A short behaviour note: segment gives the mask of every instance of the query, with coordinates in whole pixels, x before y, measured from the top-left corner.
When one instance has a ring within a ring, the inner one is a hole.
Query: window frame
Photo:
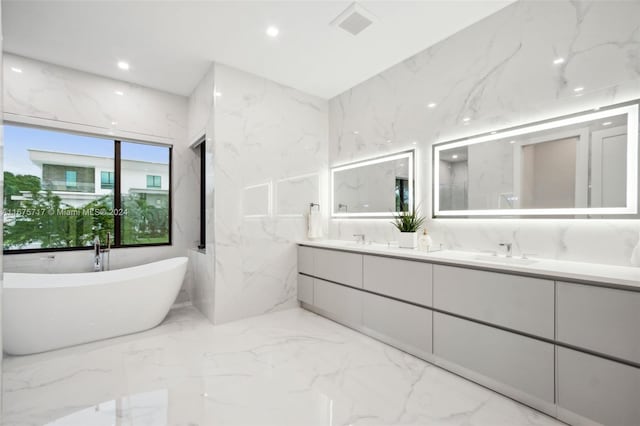
[[[78,187],[77,176],[78,174],[76,170],[65,170],[65,186],[67,189],[72,188],[76,188]],[[70,179],[70,176],[73,176],[73,179]]]
[[[198,250],[206,250],[206,136],[203,136],[196,149],[199,151],[200,159],[199,157],[200,173],[200,188],[199,199],[200,215],[199,230],[200,240],[198,246]]]
[[[156,143],[128,138],[123,142],[164,147],[168,149],[169,158],[168,167],[168,242],[140,244],[122,244],[121,225],[121,216],[114,215],[113,243],[111,245],[111,249],[126,248],[168,246],[173,246],[173,144]],[[121,146],[122,140],[109,138],[104,135],[88,133],[59,128],[54,128],[17,122],[5,121],[5,125],[20,127],[25,127],[40,130],[75,135],[86,136],[108,140],[113,142],[114,150],[114,166],[113,170],[114,176],[113,190],[112,194],[113,198],[113,210],[118,212],[122,207],[121,188],[120,184],[121,178]],[[93,250],[93,246],[87,246],[20,249],[13,249],[7,250],[3,248],[3,255],[57,252],[80,251]]]
[[[155,175],[146,175],[146,188],[149,189],[161,189],[162,185],[162,183],[161,176]],[[155,185],[156,179],[157,177],[158,185]],[[152,185],[149,184],[151,178]]]
[[[100,173],[100,189],[114,189],[115,185],[115,172],[111,171],[107,171],[101,170]],[[103,178],[104,174],[107,174],[108,179],[106,184],[105,183]],[[104,186],[106,185],[110,185],[108,186]]]

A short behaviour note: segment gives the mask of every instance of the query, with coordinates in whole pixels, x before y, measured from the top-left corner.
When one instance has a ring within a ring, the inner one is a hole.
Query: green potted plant
[[[394,213],[394,220],[392,223],[400,232],[398,239],[400,249],[401,248],[408,248],[415,249],[417,246],[417,232],[423,224],[425,220],[425,218],[418,215],[417,209],[414,206],[411,211],[405,210],[403,205],[402,211]]]

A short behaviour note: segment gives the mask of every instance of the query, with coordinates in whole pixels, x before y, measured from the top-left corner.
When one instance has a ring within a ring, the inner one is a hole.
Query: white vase
[[[400,248],[404,248],[415,249],[417,246],[417,232],[400,232],[398,239],[398,243]]]

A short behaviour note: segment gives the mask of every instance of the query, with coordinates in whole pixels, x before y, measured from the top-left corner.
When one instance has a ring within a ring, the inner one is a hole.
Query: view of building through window
[[[126,142],[121,142],[121,187],[122,207],[128,214],[123,215],[121,228],[122,244],[136,244],[169,243],[169,149],[165,147]]]
[[[42,129],[5,125],[4,166],[4,251],[82,247],[91,246],[96,235],[104,242],[109,231],[117,245],[133,245],[169,242],[169,172],[170,149],[141,143],[123,142]],[[120,173],[120,203],[114,202],[117,183],[115,149],[117,143],[121,148]],[[120,224],[121,236],[114,236],[116,222]]]

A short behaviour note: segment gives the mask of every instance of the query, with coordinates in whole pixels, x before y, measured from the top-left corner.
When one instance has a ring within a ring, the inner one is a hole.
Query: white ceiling
[[[64,0],[44,1],[2,0],[2,21],[5,51],[182,95],[189,95],[206,71],[211,61],[223,63],[324,98],[330,98],[508,5],[513,0],[482,0],[364,1],[358,2],[376,16],[378,21],[356,36],[328,24],[352,2],[348,1],[75,1]],[[265,36],[268,25],[277,25],[281,34],[275,39]],[[127,60],[132,66],[127,73],[116,68],[117,60]]]

